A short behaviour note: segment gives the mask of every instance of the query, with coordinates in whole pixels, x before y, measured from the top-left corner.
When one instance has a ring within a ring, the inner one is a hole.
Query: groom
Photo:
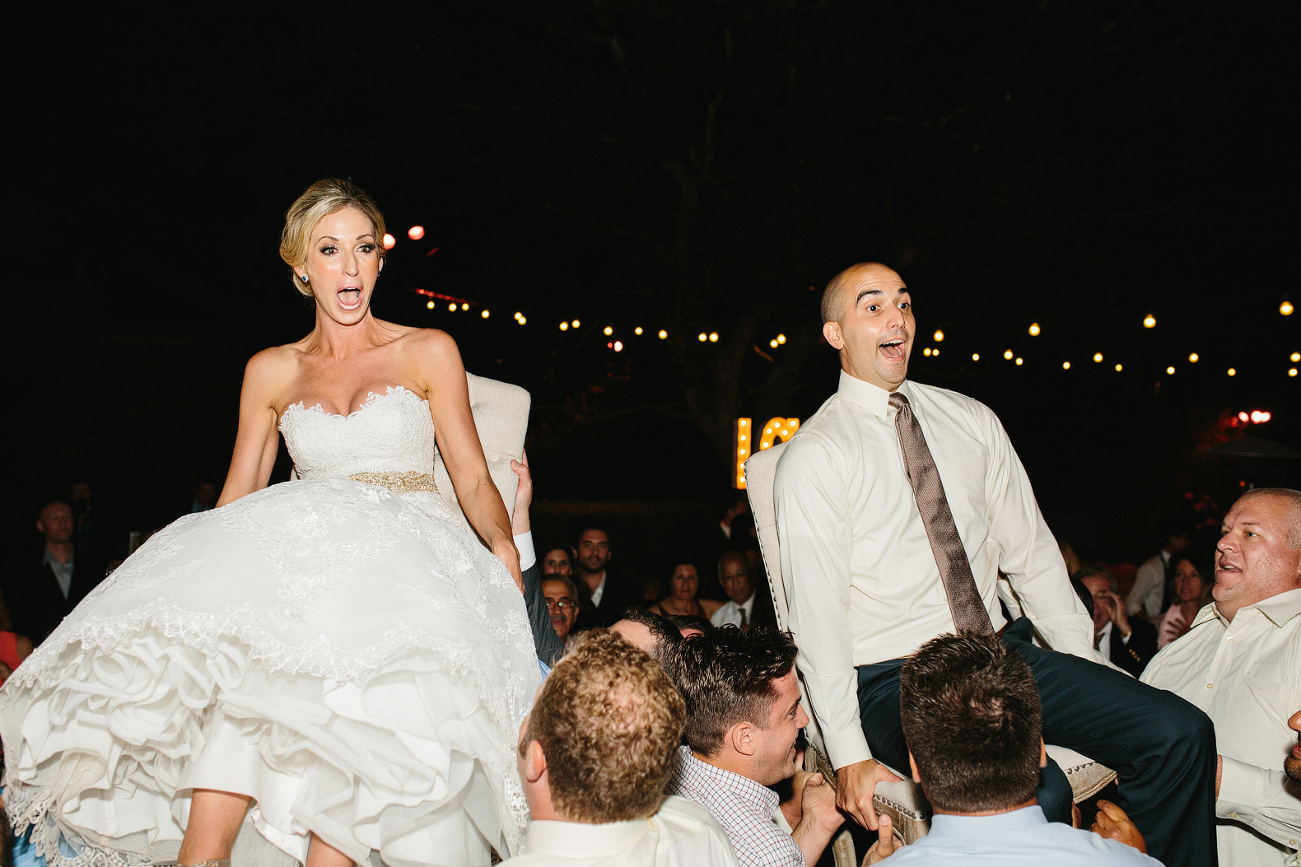
[[[868,829],[878,826],[871,799],[877,782],[898,779],[888,766],[907,768],[907,749],[900,728],[899,673],[903,658],[934,637],[966,628],[990,634],[1004,626],[995,584],[1000,571],[1007,575],[1027,616],[1009,627],[1001,640],[1031,664],[1041,693],[1045,741],[1077,750],[1119,771],[1122,802],[1143,833],[1152,854],[1168,865],[1215,865],[1213,729],[1208,718],[1186,702],[1095,662],[1091,622],[1069,584],[1061,555],[1038,509],[1027,476],[999,421],[989,409],[964,395],[907,381],[908,360],[916,329],[909,289],[897,273],[883,265],[865,262],[833,278],[822,297],[823,335],[840,356],[840,388],[787,444],[776,471],[775,505],[790,606],[789,625],[801,652],[798,664],[838,777],[838,805]],[[1038,797],[1050,819],[1070,822],[1070,788],[1064,774],[1050,762]],[[1056,651],[1032,644],[1035,629]]]

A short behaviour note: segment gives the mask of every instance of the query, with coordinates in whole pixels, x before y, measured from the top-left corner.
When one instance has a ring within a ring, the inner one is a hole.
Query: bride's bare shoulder
[[[295,343],[267,348],[253,355],[246,365],[245,374],[246,385],[254,386],[260,391],[275,392],[294,379],[298,372],[303,354],[302,341]]]

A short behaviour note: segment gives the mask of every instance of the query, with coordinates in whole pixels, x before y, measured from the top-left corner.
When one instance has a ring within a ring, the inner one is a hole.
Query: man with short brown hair
[[[693,867],[700,864],[736,865],[723,831],[702,807],[681,799],[663,795],[683,728],[685,711],[682,697],[659,663],[615,634],[598,629],[577,640],[576,647],[559,662],[539,690],[532,710],[522,726],[518,748],[518,769],[531,817],[524,853],[504,862],[521,867],[580,865],[584,867]]]

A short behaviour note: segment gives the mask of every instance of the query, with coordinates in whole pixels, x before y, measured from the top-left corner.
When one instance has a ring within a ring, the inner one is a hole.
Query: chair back
[[[531,401],[528,391],[519,386],[467,373],[470,407],[492,479],[501,494],[508,513],[512,515],[518,477],[509,465],[512,459],[518,460],[523,452]],[[433,472],[439,492],[450,504],[459,509],[452,483],[440,453],[436,449]]]

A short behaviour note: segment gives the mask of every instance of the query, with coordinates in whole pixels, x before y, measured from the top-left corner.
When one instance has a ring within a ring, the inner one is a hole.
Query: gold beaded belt
[[[403,494],[423,491],[439,493],[433,475],[411,471],[409,472],[367,472],[352,474],[349,479],[356,481],[386,488],[395,494]]]

